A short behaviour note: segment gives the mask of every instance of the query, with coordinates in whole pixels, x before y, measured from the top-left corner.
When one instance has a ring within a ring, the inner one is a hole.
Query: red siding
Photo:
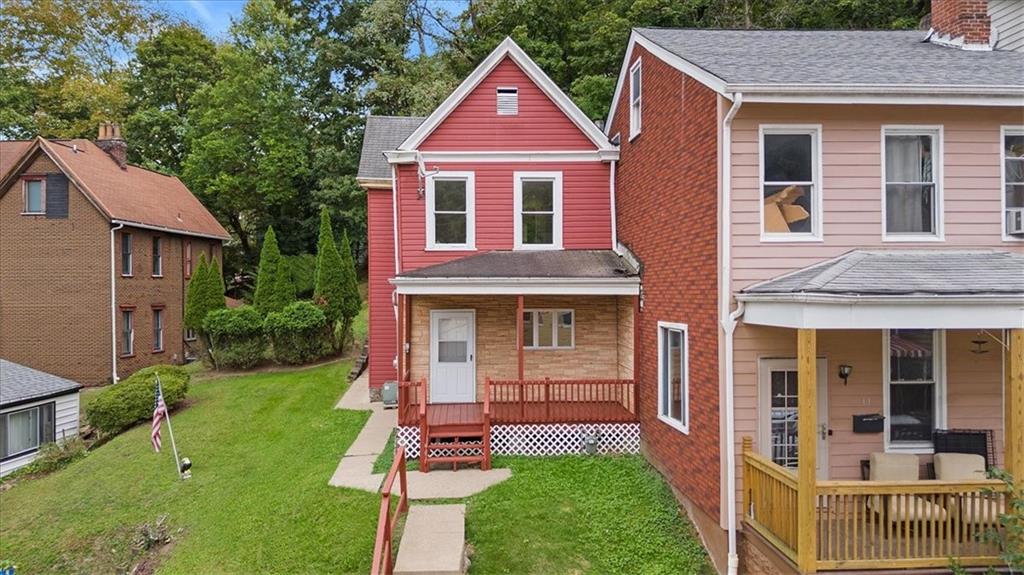
[[[418,190],[420,186],[416,166],[402,165],[399,170],[399,196],[401,236],[401,270],[406,271],[451,260],[488,250],[507,250],[513,248],[514,210],[513,172],[518,171],[560,171],[563,175],[563,245],[565,249],[611,249],[611,229],[609,175],[610,165],[598,162],[571,162],[567,163],[492,163],[427,165],[429,170],[470,171],[475,173],[476,252],[454,251],[425,251],[425,200],[419,197]]]
[[[475,150],[592,150],[596,147],[587,137],[526,75],[515,62],[506,57],[421,144],[420,150],[452,150],[456,151]],[[496,112],[496,89],[498,87],[518,87],[518,116],[499,116]]]
[[[630,247],[643,264],[644,303],[639,326],[638,375],[642,437],[646,454],[676,488],[712,517],[720,517],[719,374],[717,309],[717,98],[714,92],[637,47],[633,59],[643,53],[643,131],[631,143],[623,137],[617,184],[619,240]],[[690,432],[686,436],[657,418],[657,321],[686,323],[689,329]],[[625,96],[618,104],[612,133],[628,134],[628,110]]]
[[[395,268],[392,201],[391,190],[371,190],[367,192],[368,204],[367,223],[368,227],[369,319],[369,377],[371,387],[381,386],[385,381],[397,378],[393,362],[397,349],[396,320],[392,303],[392,287],[388,282],[394,275]]]

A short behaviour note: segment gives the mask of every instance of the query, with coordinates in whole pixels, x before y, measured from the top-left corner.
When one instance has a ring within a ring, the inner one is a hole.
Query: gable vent
[[[518,115],[518,87],[497,87],[497,115]]]

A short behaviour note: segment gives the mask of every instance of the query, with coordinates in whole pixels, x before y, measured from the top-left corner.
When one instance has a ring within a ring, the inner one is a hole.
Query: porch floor
[[[513,402],[507,403],[491,402],[491,419],[493,424],[510,423],[594,423],[627,422],[635,421],[635,416],[618,401],[607,401],[563,402],[554,401],[550,402]],[[483,423],[483,403],[435,403],[427,405],[427,420],[429,426],[463,425],[479,425]],[[418,405],[407,405],[401,421],[418,421]]]

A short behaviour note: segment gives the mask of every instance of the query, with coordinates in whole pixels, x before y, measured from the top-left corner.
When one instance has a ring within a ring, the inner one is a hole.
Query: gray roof
[[[965,250],[954,251],[910,250],[888,251],[855,250],[844,255],[746,288],[742,293],[753,294],[806,294],[899,296],[906,295],[1019,295],[1024,299],[1024,254],[997,251]]]
[[[402,273],[399,278],[586,278],[601,279],[634,277],[638,272],[613,250],[545,250],[541,251],[492,251]]]
[[[426,118],[422,117],[372,116],[367,117],[364,134],[357,178],[378,178],[390,179],[392,175],[390,167],[384,157],[382,152],[395,150],[413,133]]]
[[[40,399],[77,391],[83,386],[72,381],[16,363],[6,360],[0,359],[0,407],[27,402],[34,399]]]
[[[940,85],[947,86],[980,85],[1024,86],[1024,53],[1005,51],[974,51],[945,47],[922,41],[926,33],[922,31],[858,31],[838,30],[826,31],[670,29],[638,28],[635,32],[730,84],[795,84]]]

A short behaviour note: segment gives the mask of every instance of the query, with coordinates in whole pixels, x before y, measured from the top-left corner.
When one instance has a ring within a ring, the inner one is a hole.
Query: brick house
[[[720,572],[777,573],[946,566],[951,555],[970,565],[998,564],[997,551],[969,536],[990,526],[1004,503],[998,493],[983,497],[986,467],[1002,467],[1024,477],[1024,81],[1024,54],[1020,53],[1024,6],[1000,2],[934,0],[931,32],[634,29],[629,41],[605,132],[620,150],[615,183],[617,241],[639,264],[642,292],[637,324],[636,372],[643,452],[678,491]],[[950,472],[949,458],[966,452],[978,461]]]
[[[376,394],[389,382],[399,387],[399,441],[424,464],[482,461],[486,468],[490,453],[582,451],[585,437],[602,437],[595,450],[616,450],[637,440],[633,378],[633,316],[639,291],[635,267],[614,250],[612,167],[618,152],[605,136],[510,38],[500,44],[428,118],[369,117],[358,176],[368,195],[369,263],[369,373],[371,393]]]
[[[182,327],[185,288],[201,252],[220,260],[222,242],[230,238],[227,232],[177,178],[126,164],[126,145],[116,124],[101,125],[98,139],[0,141],[0,357],[88,385],[99,385],[156,363],[182,363],[194,339]]]

